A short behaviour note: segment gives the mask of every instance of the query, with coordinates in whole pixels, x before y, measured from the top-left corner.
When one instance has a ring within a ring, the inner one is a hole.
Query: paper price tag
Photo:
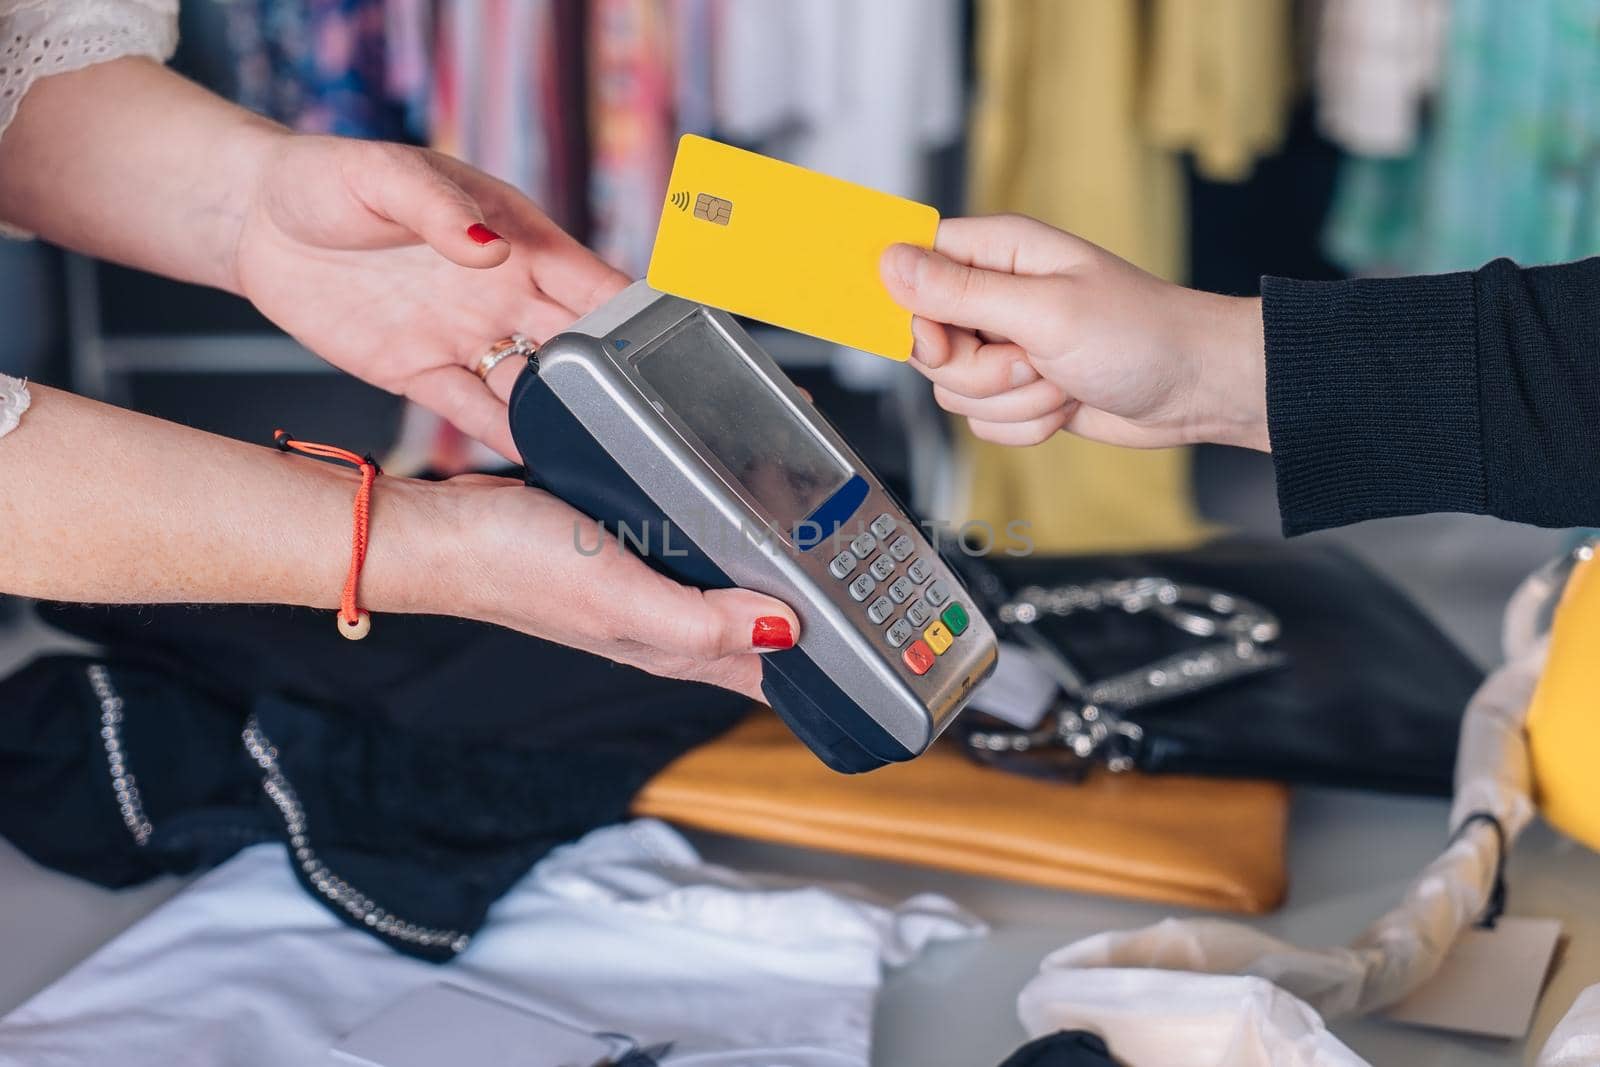
[[[1470,928],[1462,933],[1431,980],[1383,1014],[1392,1021],[1485,1036],[1513,1039],[1527,1036],[1561,936],[1561,923],[1554,919],[1501,917],[1493,929]]]

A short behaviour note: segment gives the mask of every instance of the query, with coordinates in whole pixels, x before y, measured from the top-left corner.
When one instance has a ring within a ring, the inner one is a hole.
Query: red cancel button
[[[912,672],[917,675],[924,675],[931,668],[936,658],[932,650],[924,640],[918,639],[909,645],[903,652],[903,661]]]

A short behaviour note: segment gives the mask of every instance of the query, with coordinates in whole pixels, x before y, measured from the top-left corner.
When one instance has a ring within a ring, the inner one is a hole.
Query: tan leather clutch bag
[[[1058,888],[1248,913],[1266,912],[1281,903],[1285,890],[1286,789],[1274,783],[1097,772],[1078,785],[1034,779],[978,766],[945,741],[911,762],[849,777],[829,771],[764,707],[719,739],[683,755],[648,783],[634,801],[634,812],[691,827],[758,839],[922,865]]]

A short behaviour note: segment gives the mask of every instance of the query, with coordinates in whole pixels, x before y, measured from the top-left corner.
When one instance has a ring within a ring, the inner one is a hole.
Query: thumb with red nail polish
[[[759,651],[791,649],[795,643],[793,630],[788,619],[781,616],[763,616],[756,619],[752,631],[751,645]]]

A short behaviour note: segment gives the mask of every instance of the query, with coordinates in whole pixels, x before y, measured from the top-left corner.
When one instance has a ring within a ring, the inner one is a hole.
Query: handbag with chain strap
[[[973,759],[1018,772],[1073,780],[1094,764],[1112,769],[1259,778],[1438,795],[1449,794],[1460,715],[1483,674],[1413,603],[1356,559],[1326,546],[1226,538],[1184,551],[1072,557],[992,558],[965,561],[970,585],[1007,641],[1025,646],[1056,675],[1059,699],[1039,723],[1025,730],[970,710],[954,727]]]

